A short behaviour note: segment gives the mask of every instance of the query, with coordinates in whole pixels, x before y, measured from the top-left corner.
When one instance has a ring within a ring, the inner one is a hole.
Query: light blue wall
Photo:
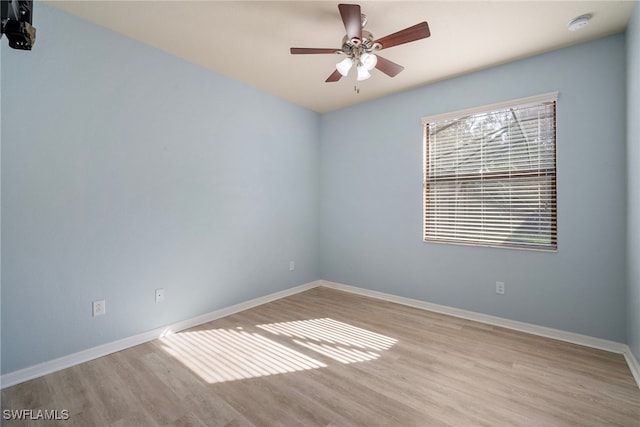
[[[625,62],[625,37],[621,34],[445,81],[324,115],[322,119],[321,150],[321,277],[325,279],[502,317],[618,341],[626,340],[626,269]],[[559,251],[554,253],[422,243],[422,116],[559,90],[557,115],[558,203]],[[506,282],[506,295],[495,294],[495,281]]]
[[[628,321],[627,330],[627,341],[636,358],[640,361],[640,5],[637,1],[626,33],[627,41],[627,163],[628,189],[628,212],[627,216],[628,230],[628,255],[629,286],[627,304]]]
[[[319,115],[66,14],[39,2],[33,14],[39,37],[32,52],[13,51],[2,38],[2,178],[2,374],[317,279],[318,279]],[[107,316],[91,318],[91,300],[106,298]],[[166,301],[155,305],[154,288],[165,287]],[[289,259],[296,262],[295,271],[289,272]]]

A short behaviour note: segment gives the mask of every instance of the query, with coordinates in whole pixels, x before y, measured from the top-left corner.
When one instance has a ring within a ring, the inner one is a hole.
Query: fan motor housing
[[[359,57],[362,53],[366,52],[370,52],[381,48],[381,45],[378,43],[374,43],[374,38],[372,34],[368,31],[362,29],[362,39],[355,38],[349,39],[347,35],[344,36],[342,42],[342,52],[350,57]]]

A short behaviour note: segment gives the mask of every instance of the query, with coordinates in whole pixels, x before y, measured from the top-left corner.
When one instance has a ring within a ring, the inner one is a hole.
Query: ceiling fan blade
[[[339,4],[338,7],[346,30],[347,36],[350,39],[355,38],[362,39],[361,10],[360,6],[356,4]]]
[[[334,70],[334,72],[324,81],[327,82],[335,82],[340,80],[342,76],[342,75],[338,70]]]
[[[293,54],[332,54],[341,51],[341,49],[323,48],[290,48],[290,53]]]
[[[375,68],[376,68],[391,77],[394,77],[402,71],[404,70],[404,67],[398,64],[384,58],[376,54],[377,58],[377,62]]]
[[[426,38],[430,36],[429,28],[427,22],[425,21],[392,34],[386,36],[374,41],[374,43],[379,43],[382,45],[381,49],[385,49],[391,47]]]

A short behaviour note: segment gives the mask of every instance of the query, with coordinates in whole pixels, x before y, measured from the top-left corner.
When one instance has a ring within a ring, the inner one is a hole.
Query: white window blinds
[[[479,245],[553,250],[557,249],[556,154],[556,104],[557,94],[553,93],[480,108],[424,118],[424,241],[430,241]]]

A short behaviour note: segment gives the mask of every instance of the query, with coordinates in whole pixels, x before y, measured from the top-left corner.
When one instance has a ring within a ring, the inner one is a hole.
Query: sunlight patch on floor
[[[392,338],[328,318],[315,319],[256,325],[264,333],[278,336],[278,342],[259,333],[246,331],[242,328],[187,331],[164,336],[159,339],[163,349],[209,383],[215,383],[261,377],[271,375],[295,372],[326,367],[325,363],[294,349],[294,348],[311,350],[318,354],[344,364],[369,361],[379,358],[382,352],[392,347],[398,341]],[[287,340],[289,344],[283,344],[282,340]]]
[[[160,339],[164,349],[207,382],[212,383],[244,379],[325,367],[325,364],[288,347],[255,333],[250,333],[239,329],[219,329],[185,332],[167,336]]]
[[[388,349],[396,343],[395,339],[360,328],[328,318],[315,319],[257,325],[257,327],[277,335],[281,335],[292,338],[295,343],[315,351],[342,363],[350,363],[367,361],[376,359],[381,356],[379,352]]]

